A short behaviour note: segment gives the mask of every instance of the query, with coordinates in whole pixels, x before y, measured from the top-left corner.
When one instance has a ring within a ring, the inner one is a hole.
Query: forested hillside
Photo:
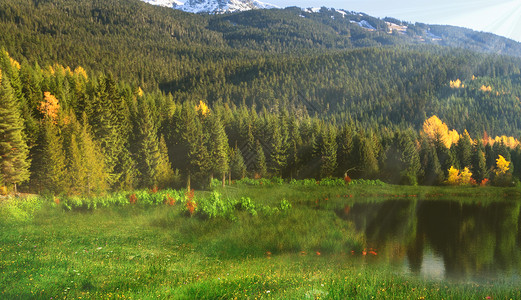
[[[76,194],[143,187],[184,185],[189,181],[195,186],[206,186],[212,177],[219,178],[228,175],[233,179],[248,177],[320,178],[349,176],[355,178],[369,178],[404,184],[481,183],[485,179],[499,185],[510,185],[521,173],[521,149],[516,139],[521,133],[521,59],[517,58],[519,44],[499,37],[492,47],[488,35],[452,28],[409,24],[409,33],[388,32],[387,22],[360,14],[343,14],[325,9],[315,14],[294,8],[282,10],[264,10],[222,15],[196,15],[148,5],[136,0],[108,1],[7,1],[0,2],[0,68],[1,72],[0,107],[2,140],[0,146],[2,184],[12,189],[21,183],[26,191]],[[377,29],[370,31],[358,25],[362,18]],[[488,51],[502,52],[513,56],[482,53]],[[443,39],[425,40],[427,33]]]

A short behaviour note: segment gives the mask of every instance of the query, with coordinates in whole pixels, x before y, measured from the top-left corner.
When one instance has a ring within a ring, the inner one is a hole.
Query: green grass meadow
[[[491,188],[434,188],[360,185],[347,188],[340,186],[298,186],[284,184],[265,186],[239,185],[216,189],[223,199],[238,199],[249,196],[250,209],[244,208],[240,202],[219,206],[214,217],[204,214],[201,200],[198,211],[191,216],[180,198],[175,205],[140,203],[141,193],[135,204],[116,204],[67,206],[66,199],[36,198],[0,200],[0,299],[276,299],[521,299],[521,287],[513,281],[479,282],[457,282],[420,278],[371,262],[374,257],[351,254],[365,247],[364,237],[355,231],[352,224],[338,217],[334,210],[355,201],[400,198],[414,199],[446,195],[471,198],[478,194],[489,194],[498,197],[518,193],[517,189],[503,190]],[[196,201],[212,195],[210,191],[195,192]],[[283,207],[287,201],[291,207]]]

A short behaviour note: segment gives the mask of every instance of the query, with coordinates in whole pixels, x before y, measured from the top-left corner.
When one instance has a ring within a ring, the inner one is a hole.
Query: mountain
[[[218,14],[245,11],[256,9],[266,9],[277,8],[276,6],[255,0],[189,0],[184,3],[176,0],[142,0],[145,2],[154,5],[168,7],[192,13],[214,13]]]
[[[179,1],[175,0],[141,0],[143,1],[150,4],[160,6],[172,8],[176,8],[183,5],[183,3]]]

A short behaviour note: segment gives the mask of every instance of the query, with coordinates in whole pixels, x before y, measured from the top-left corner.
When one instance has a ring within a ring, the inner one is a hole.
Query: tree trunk
[[[228,185],[231,185],[231,169],[228,173]]]
[[[225,187],[226,179],[226,171],[223,171],[222,183],[222,187]]]
[[[190,174],[189,172],[187,179],[187,190],[190,191],[191,190],[190,181]]]

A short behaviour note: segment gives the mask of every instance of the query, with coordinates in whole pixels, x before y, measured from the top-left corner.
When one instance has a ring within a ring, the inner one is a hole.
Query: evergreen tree
[[[416,185],[418,181],[418,174],[421,167],[419,154],[415,144],[414,134],[411,132],[406,132],[397,135],[396,137],[398,146],[401,151],[400,161],[402,166],[400,174],[401,174],[402,179],[400,183],[405,184]]]
[[[83,189],[86,185],[86,179],[87,167],[84,163],[82,152],[79,145],[78,146],[76,131],[70,136],[70,140],[68,144],[68,151],[67,159],[68,163],[66,180],[68,181],[67,188],[69,189],[69,193],[75,194],[79,194],[85,191]]]
[[[235,179],[243,179],[246,175],[247,172],[245,163],[244,162],[244,158],[243,158],[241,150],[237,146],[231,151],[232,153],[230,163],[231,176]]]
[[[328,126],[328,127],[322,134],[322,140],[321,163],[321,167],[320,172],[321,178],[332,177],[337,167],[337,148],[336,135],[332,127]]]
[[[208,144],[208,135],[203,130],[203,126],[197,117],[193,123],[194,126],[187,138],[189,148],[188,153],[188,161],[189,163],[188,174],[191,179],[193,178],[198,185],[201,186],[206,185],[211,166],[210,157],[207,146]]]
[[[83,176],[84,180],[81,190],[85,193],[89,194],[92,192],[98,193],[107,190],[109,186],[109,175],[104,160],[99,158],[103,155],[101,149],[97,142],[94,141],[85,112],[82,116],[81,130],[78,137],[78,143],[82,156],[82,163],[84,167],[85,173]]]
[[[473,176],[472,176],[476,181],[477,183],[481,183],[483,179],[487,178],[488,174],[486,166],[486,159],[484,149],[482,142],[479,139],[476,145],[472,157],[472,172]]]
[[[32,166],[33,177],[35,186],[38,186],[40,191],[47,191],[58,194],[64,192],[66,189],[66,159],[64,151],[62,138],[59,133],[59,128],[52,122],[51,118],[47,117],[42,121],[40,135],[38,139],[38,145],[37,152],[35,156],[35,161]]]
[[[138,105],[139,111],[137,123],[137,142],[139,146],[137,153],[137,165],[140,172],[141,182],[141,186],[150,188],[157,185],[157,179],[158,171],[161,161],[161,157],[159,149],[159,143],[149,107],[146,99],[140,99]]]
[[[100,143],[107,168],[109,172],[109,181],[114,188],[125,189],[129,189],[133,187],[136,175],[134,171],[135,167],[127,147],[130,129],[130,125],[128,120],[130,113],[127,106],[120,96],[114,81],[110,75],[100,77],[93,99],[89,102],[87,107],[89,122],[92,125],[96,139]]]
[[[255,169],[254,167],[255,176],[253,177],[265,177],[267,174],[266,158],[265,157],[262,145],[260,144],[259,140],[256,141],[255,154]]]
[[[157,185],[161,188],[173,187],[175,183],[176,179],[176,175],[172,169],[170,161],[168,155],[168,151],[167,146],[165,140],[163,136],[161,136],[159,146],[160,160],[157,169]]]
[[[445,177],[444,172],[441,167],[437,154],[435,147],[424,139],[422,142],[420,154],[420,160],[422,167],[422,178],[421,183],[427,185],[438,185],[442,183]]]
[[[282,171],[286,164],[286,155],[285,142],[284,137],[281,131],[279,124],[273,123],[271,127],[272,134],[270,144],[270,170],[274,176],[282,176]]]
[[[469,132],[465,132],[459,140],[456,146],[457,156],[459,164],[456,166],[460,168],[458,169],[462,169],[465,167],[470,167],[472,163],[472,143],[473,143],[468,133]]]
[[[345,124],[342,128],[338,137],[338,142],[337,140],[338,148],[338,167],[337,176],[344,176],[347,170],[354,167],[355,163],[352,159],[353,143],[353,138],[354,130],[350,124]]]
[[[291,117],[289,124],[289,141],[288,153],[286,169],[286,174],[289,174],[289,177],[292,178],[298,175],[298,170],[300,166],[299,150],[302,146],[302,141],[299,130],[299,126],[295,118]]]
[[[6,185],[14,185],[16,192],[16,185],[28,180],[30,175],[29,168],[30,164],[28,147],[23,132],[23,121],[20,115],[19,109],[9,82],[7,78],[3,78],[0,69],[0,175],[1,173],[0,181]]]
[[[211,172],[217,174],[222,174],[222,181],[223,187],[225,184],[225,179],[226,173],[229,168],[228,145],[228,139],[221,121],[220,117],[217,112],[209,115],[210,131],[210,136],[208,150],[209,154],[211,158]]]
[[[359,141],[360,145],[359,150],[360,164],[360,168],[363,177],[368,178],[373,178],[377,175],[379,170],[377,157],[375,156],[371,138],[364,137],[362,136]]]

